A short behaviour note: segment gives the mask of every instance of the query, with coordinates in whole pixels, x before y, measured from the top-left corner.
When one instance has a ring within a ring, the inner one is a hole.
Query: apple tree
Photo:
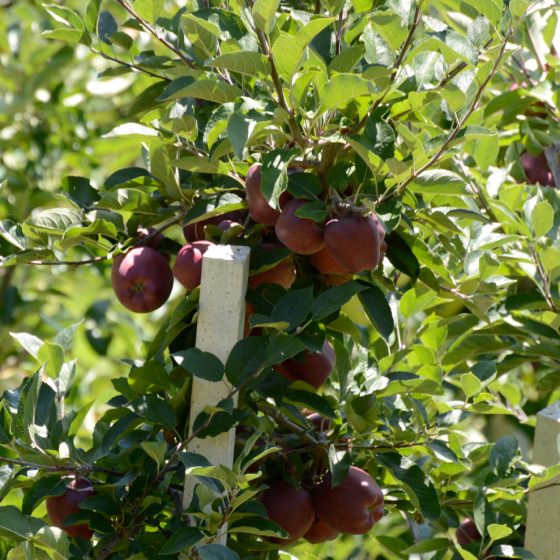
[[[536,558],[523,546],[528,494],[549,483],[559,470],[532,465],[529,450],[537,410],[558,398],[560,238],[560,113],[559,10],[553,1],[503,0],[229,0],[93,0],[60,3],[8,2],[0,27],[0,73],[5,91],[0,107],[0,308],[2,395],[0,410],[0,558],[200,559],[349,558],[468,560],[480,558]],[[225,362],[195,347],[202,260],[210,246],[241,245],[251,248],[244,334]],[[213,437],[235,429],[234,465],[215,465],[189,449],[193,439]],[[217,383],[226,377],[230,393],[188,422],[193,378]],[[197,480],[193,500],[182,500],[185,476]]]

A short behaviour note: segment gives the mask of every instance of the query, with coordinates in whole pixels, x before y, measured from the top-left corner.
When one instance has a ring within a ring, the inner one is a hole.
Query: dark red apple
[[[156,232],[156,228],[150,226],[146,227],[142,226],[137,229],[137,236],[140,245],[145,245],[157,249],[158,247],[164,239],[164,235],[160,232]]]
[[[320,272],[327,275],[348,276],[349,271],[337,261],[327,247],[323,247],[321,250],[311,255],[310,260],[311,264]]]
[[[243,211],[232,211],[217,216],[213,216],[194,223],[189,223],[183,227],[183,234],[187,242],[191,242],[205,240],[205,233],[204,228],[208,225],[214,225],[220,227],[219,224],[224,221],[229,220],[233,222],[241,223],[245,220],[245,216]]]
[[[555,186],[554,180],[545,155],[544,152],[537,156],[533,155],[526,151],[521,157],[521,164],[529,183],[534,184],[539,184],[542,186]]]
[[[321,432],[328,432],[331,427],[331,421],[327,418],[323,417],[320,413],[314,412],[306,415],[306,419],[312,424]]]
[[[351,466],[346,477],[341,484],[333,488],[331,484],[333,480],[329,472],[322,483],[315,488],[312,493],[316,514],[322,521],[333,529],[341,533],[358,534],[363,534],[369,531],[384,515],[384,499],[382,489],[367,472],[355,466]]]
[[[275,542],[286,544],[290,543],[305,535],[310,528],[315,518],[313,503],[310,493],[306,490],[302,488],[297,488],[282,480],[277,480],[270,483],[269,488],[263,492],[261,499],[270,520],[277,524],[290,535],[288,539],[271,539]]]
[[[158,308],[166,302],[173,288],[173,276],[169,263],[158,251],[148,246],[132,248],[127,254],[114,257],[112,269],[112,285],[118,300],[129,310],[140,313],[150,312]]]
[[[463,546],[476,542],[480,542],[482,539],[480,532],[479,532],[473,519],[468,518],[461,522],[456,532],[456,538],[458,543]]]
[[[261,164],[253,164],[249,169],[245,180],[246,192],[246,200],[249,213],[253,219],[258,223],[271,226],[275,225],[280,213],[279,211],[271,207],[261,190]]]
[[[296,215],[296,210],[309,201],[297,199],[291,199],[283,208],[282,212],[275,225],[275,232],[278,240],[295,253],[305,255],[310,255],[317,252],[324,247],[323,228],[320,224],[312,220],[305,218],[301,218]]]
[[[353,213],[349,213],[333,219],[327,222],[324,234],[325,246],[337,261],[350,272],[356,273],[376,268],[380,259],[380,235],[375,221],[371,215],[363,216]]]
[[[253,275],[249,276],[249,285],[253,288],[265,283],[278,284],[288,290],[296,279],[296,270],[292,258],[290,257],[281,261],[271,268]]]
[[[63,530],[69,535],[73,537],[80,537],[87,540],[91,539],[93,532],[86,523],[81,523],[74,525],[65,525],[65,520],[69,515],[80,512],[80,503],[87,498],[96,494],[95,490],[90,482],[83,478],[73,478],[67,485],[66,491],[61,496],[49,496],[46,500],[46,509],[51,521],[52,525]]]
[[[309,530],[305,533],[304,538],[309,542],[315,544],[324,542],[335,539],[340,533],[328,525],[318,518],[315,518],[313,523]]]
[[[201,281],[202,267],[202,259],[204,254],[214,243],[207,241],[194,241],[196,242],[186,244],[182,247],[177,255],[173,270],[173,274],[178,281],[188,290],[192,290],[199,286]]]
[[[326,380],[333,370],[336,362],[336,356],[333,348],[329,342],[325,340],[321,352],[311,352],[306,350],[300,358],[291,358],[273,367],[276,371],[291,381],[301,380],[306,382],[316,388],[319,388]]]

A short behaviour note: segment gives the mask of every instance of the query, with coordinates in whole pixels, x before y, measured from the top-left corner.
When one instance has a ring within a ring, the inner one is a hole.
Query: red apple
[[[192,290],[199,286],[201,281],[202,267],[202,259],[204,254],[213,243],[209,241],[197,241],[185,244],[180,250],[177,256],[173,270],[173,274],[178,281],[188,290]]]
[[[555,186],[554,180],[545,155],[544,152],[537,156],[533,155],[526,151],[521,157],[521,164],[529,183],[534,184],[539,184],[542,186]]]
[[[168,299],[173,287],[173,276],[168,261],[152,247],[142,246],[131,249],[126,254],[115,257],[112,268],[112,285],[118,300],[129,310],[140,313],[150,312],[162,306]]]
[[[375,221],[371,215],[363,216],[353,213],[349,213],[333,219],[326,223],[324,237],[326,247],[337,261],[350,272],[356,273],[376,268],[380,258],[380,235]]]
[[[275,225],[275,232],[278,240],[295,253],[305,255],[310,255],[319,251],[324,246],[323,231],[323,226],[312,220],[305,218],[301,218],[296,215],[296,211],[308,201],[303,200],[291,199],[283,208],[282,212]]]
[[[320,413],[314,412],[306,415],[306,419],[312,424],[321,432],[328,432],[331,427],[331,423],[330,419],[323,417]]]
[[[321,250],[311,255],[310,260],[311,264],[320,272],[327,275],[344,276],[348,276],[349,271],[337,261],[327,247],[323,247]]]
[[[292,257],[290,256],[268,269],[249,276],[248,283],[253,288],[265,283],[278,284],[288,290],[296,279],[296,271]]]
[[[458,543],[462,546],[468,545],[468,544],[481,541],[482,537],[477,528],[475,523],[473,519],[468,518],[461,522],[456,532],[456,538]]]
[[[158,247],[164,239],[162,232],[154,233],[157,231],[156,228],[150,226],[146,227],[141,226],[137,230],[137,236],[140,245],[145,245],[157,249]],[[147,242],[146,239],[150,236],[152,236]]]
[[[315,518],[313,523],[309,530],[305,533],[304,538],[309,542],[314,544],[321,543],[326,541],[335,539],[340,533],[328,525],[318,518]]]
[[[261,164],[253,164],[249,169],[245,180],[246,190],[246,200],[249,213],[254,220],[259,223],[272,226],[275,225],[280,213],[279,211],[271,207],[268,201],[263,194],[261,190]]]
[[[277,480],[270,483],[269,487],[262,495],[261,500],[267,512],[269,519],[278,525],[291,536],[286,539],[271,539],[275,542],[286,544],[290,543],[305,535],[310,528],[315,518],[313,503],[310,493],[306,490],[302,488],[297,488],[282,480]]]
[[[316,514],[322,521],[333,529],[341,533],[358,534],[363,534],[369,531],[384,515],[384,499],[382,490],[368,473],[357,467],[351,466],[345,479],[336,487],[332,487],[332,478],[329,472],[322,483],[315,488],[312,493]]]
[[[333,348],[329,342],[325,340],[321,352],[311,352],[307,350],[302,355],[299,360],[295,358],[291,358],[273,367],[276,371],[291,381],[303,380],[317,389],[324,383],[333,370],[336,362],[336,356]]]
[[[61,496],[49,496],[46,500],[46,509],[51,521],[52,525],[63,530],[72,537],[80,537],[87,540],[91,539],[93,532],[86,523],[81,523],[74,525],[65,525],[65,520],[69,515],[80,512],[80,503],[89,497],[95,495],[95,491],[91,483],[87,480],[83,478],[73,478],[67,485],[66,491]]]
[[[244,211],[232,211],[217,216],[213,216],[197,222],[188,224],[183,227],[183,234],[187,242],[191,242],[205,240],[205,234],[204,229],[206,225],[215,225],[219,227],[219,224],[224,221],[229,220],[233,222],[241,223],[245,220]]]

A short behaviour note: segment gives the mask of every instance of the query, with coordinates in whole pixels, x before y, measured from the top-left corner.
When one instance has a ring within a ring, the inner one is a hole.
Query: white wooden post
[[[233,346],[243,337],[245,310],[245,299],[249,266],[250,248],[243,246],[217,245],[208,249],[203,258],[196,340],[196,347],[201,350],[213,353],[225,364]],[[212,438],[194,439],[188,446],[189,451],[203,454],[214,466],[223,465],[231,468],[233,462],[235,429]],[[189,434],[191,434],[194,421],[206,406],[214,406],[221,400],[227,397],[231,388],[226,379],[219,382],[209,382],[194,376],[193,381],[190,413]],[[186,475],[184,484],[183,507],[187,508],[192,499],[196,480],[194,476]],[[223,545],[226,540],[224,531]]]
[[[550,486],[545,489],[529,492],[527,527],[525,538],[525,548],[532,552],[539,560],[558,560],[560,556],[560,532],[559,528],[560,510],[560,486]],[[559,439],[560,435],[560,401],[540,411],[537,417],[533,456],[533,462],[546,467],[550,467],[560,463]],[[560,483],[560,476],[547,482],[546,486],[556,483]]]

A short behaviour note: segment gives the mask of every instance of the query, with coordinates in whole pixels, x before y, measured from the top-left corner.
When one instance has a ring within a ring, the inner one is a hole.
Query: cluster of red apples
[[[255,164],[250,167],[246,179],[246,202],[249,214],[256,226],[262,226],[269,236],[261,245],[262,250],[272,250],[286,246],[294,254],[308,256],[314,268],[335,283],[343,281],[354,274],[375,269],[386,252],[385,231],[374,212],[342,204],[332,206],[330,218],[323,224],[302,216],[297,211],[311,201],[292,197],[286,190],[281,196],[279,210],[272,207],[261,191],[261,165]],[[153,311],[163,305],[171,294],[174,276],[189,291],[200,285],[203,254],[214,242],[205,239],[205,226],[213,226],[223,231],[242,225],[237,220],[245,220],[242,212],[236,212],[186,225],[183,230],[187,243],[179,250],[172,269],[168,259],[157,250],[163,237],[147,228],[138,230],[138,245],[113,260],[112,282],[115,293],[120,302],[131,311],[142,313]],[[249,284],[254,288],[263,283],[276,283],[288,290],[298,275],[291,255],[268,269],[250,275]]]
[[[332,487],[332,476],[328,473],[320,483],[309,491],[302,487],[298,488],[282,480],[272,482],[261,498],[270,519],[281,527],[289,536],[284,539],[276,539],[275,542],[287,545],[302,537],[310,543],[319,543],[334,539],[340,534],[366,534],[384,515],[384,499],[382,490],[367,472],[355,466],[351,466],[346,477],[338,486]]]

